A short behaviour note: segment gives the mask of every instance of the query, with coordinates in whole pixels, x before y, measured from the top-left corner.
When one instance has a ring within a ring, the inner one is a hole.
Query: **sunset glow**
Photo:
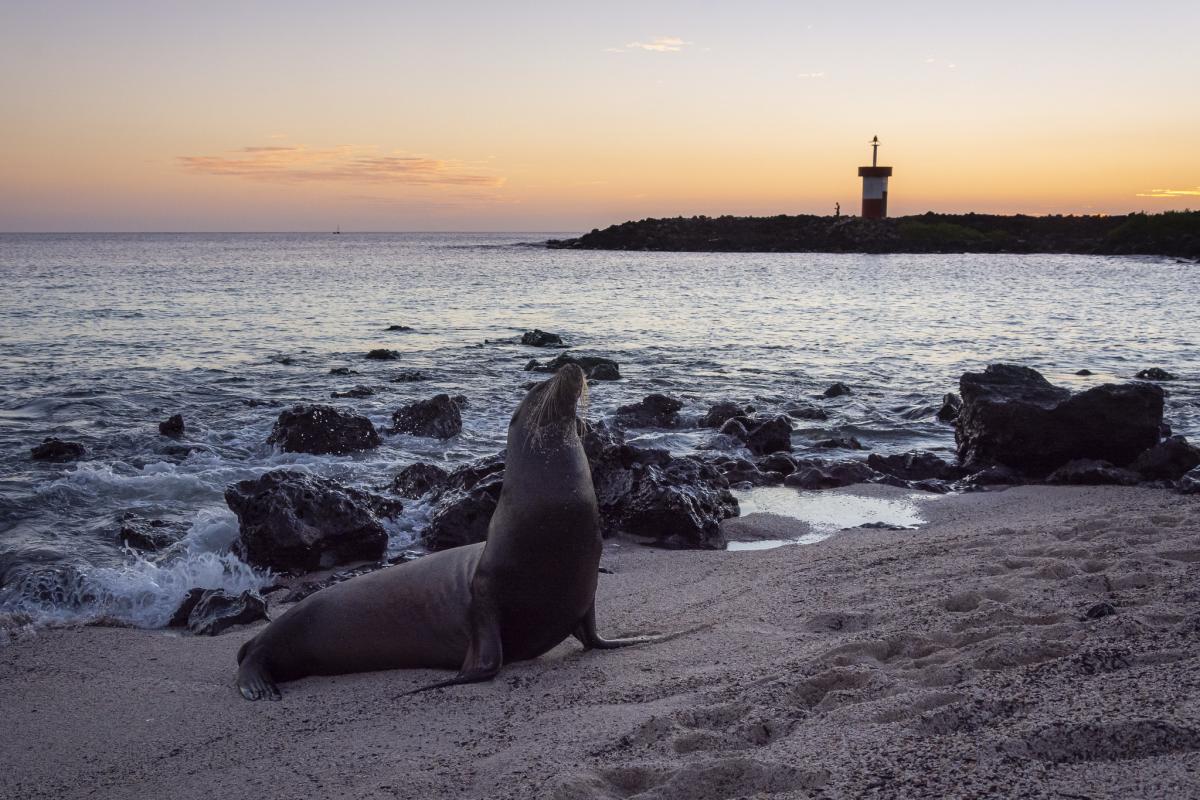
[[[881,137],[880,162],[895,166],[889,209],[893,216],[932,210],[1043,214],[1157,211],[1200,206],[1200,163],[1196,156],[1199,5],[1183,2],[1039,4],[886,3],[608,4],[589,7],[551,3],[496,4],[292,3],[57,2],[6,2],[0,10],[0,188],[0,230],[380,230],[509,230],[576,231],[650,215],[819,213],[854,207],[871,136]]]

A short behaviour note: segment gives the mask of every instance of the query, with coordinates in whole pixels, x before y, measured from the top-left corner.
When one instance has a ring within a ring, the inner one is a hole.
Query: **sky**
[[[856,167],[870,163],[869,139],[880,136],[880,163],[893,166],[888,212],[1105,213],[1200,208],[1200,4],[1193,0],[948,2],[517,2],[176,2],[172,0],[4,0],[0,5],[0,230],[7,231],[581,231],[648,216],[744,214],[857,213],[861,189]]]

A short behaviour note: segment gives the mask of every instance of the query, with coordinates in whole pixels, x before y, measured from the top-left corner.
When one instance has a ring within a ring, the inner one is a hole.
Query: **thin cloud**
[[[797,75],[797,78],[804,79],[823,79],[826,77],[826,73],[823,71],[818,72],[802,73]]]
[[[648,42],[632,42],[621,48],[607,48],[611,52],[622,52],[630,50],[638,50],[662,53],[673,53],[680,52],[686,47],[694,43],[672,36],[661,36],[654,38]]]
[[[1193,189],[1152,189],[1147,192],[1137,194],[1138,197],[1161,198],[1175,198],[1200,197],[1200,186]]]
[[[324,149],[311,149],[301,146],[249,146],[221,155],[179,156],[177,161],[184,170],[194,173],[239,178],[264,182],[297,183],[315,182],[428,186],[464,186],[496,188],[504,184],[504,178],[464,170],[461,163],[421,156],[393,154],[382,154],[375,150],[346,146]]]

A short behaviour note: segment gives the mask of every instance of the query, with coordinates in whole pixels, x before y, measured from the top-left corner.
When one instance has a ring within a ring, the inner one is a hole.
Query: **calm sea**
[[[1065,256],[620,253],[546,250],[536,245],[552,234],[0,235],[0,609],[9,623],[106,618],[142,625],[161,625],[190,586],[255,587],[262,579],[226,552],[237,527],[221,496],[226,484],[289,465],[367,488],[383,488],[400,468],[416,460],[458,463],[498,451],[530,360],[556,354],[515,343],[521,332],[535,327],[562,334],[576,349],[619,360],[623,381],[593,385],[589,415],[596,419],[651,392],[675,393],[695,416],[716,400],[733,398],[767,411],[816,396],[834,380],[851,385],[854,396],[824,403],[832,413],[827,423],[797,422],[796,446],[834,435],[855,436],[877,453],[922,448],[950,454],[954,436],[932,415],[960,374],[1000,360],[1036,367],[1054,382],[1076,388],[1129,378],[1143,367],[1161,366],[1182,377],[1169,386],[1167,418],[1176,431],[1200,439],[1200,267],[1168,259]],[[389,435],[380,449],[354,458],[279,454],[264,442],[280,409],[296,402],[338,402],[384,424],[396,406],[440,392],[467,395],[463,434],[447,442]],[[116,538],[120,515],[129,511],[177,523],[188,534],[171,550],[145,559],[121,548]],[[68,466],[33,462],[28,448],[51,435],[84,443],[87,458]],[[707,445],[712,431],[636,431],[643,442],[684,453]],[[415,502],[391,529],[393,550],[410,545],[429,513]],[[156,431],[159,420],[182,412],[194,452],[183,457]],[[363,384],[377,390],[371,398],[331,401],[329,394]],[[397,362],[366,361],[363,354],[381,346],[401,352]],[[390,383],[401,368],[428,372],[425,383]],[[413,333],[385,332],[393,324],[412,326]],[[334,367],[349,367],[358,374],[333,376]]]

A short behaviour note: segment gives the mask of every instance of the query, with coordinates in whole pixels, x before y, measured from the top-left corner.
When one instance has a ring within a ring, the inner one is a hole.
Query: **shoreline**
[[[285,684],[281,703],[246,703],[233,688],[235,652],[258,625],[208,639],[161,631],[91,627],[44,630],[0,648],[0,694],[10,734],[0,742],[0,795],[27,797],[310,797],[341,793],[359,797],[729,798],[758,793],[779,797],[944,796],[1182,796],[1200,793],[1200,622],[1193,588],[1200,573],[1200,499],[1151,488],[1033,486],[947,497],[923,506],[928,522],[918,530],[853,529],[812,545],[738,551],[661,551],[620,542],[607,546],[597,599],[601,629],[607,633],[700,628],[666,643],[611,653],[585,653],[569,641],[535,661],[508,665],[494,682],[397,699],[398,694],[441,673],[419,670],[316,678]],[[736,523],[774,535],[784,523],[748,516]]]

